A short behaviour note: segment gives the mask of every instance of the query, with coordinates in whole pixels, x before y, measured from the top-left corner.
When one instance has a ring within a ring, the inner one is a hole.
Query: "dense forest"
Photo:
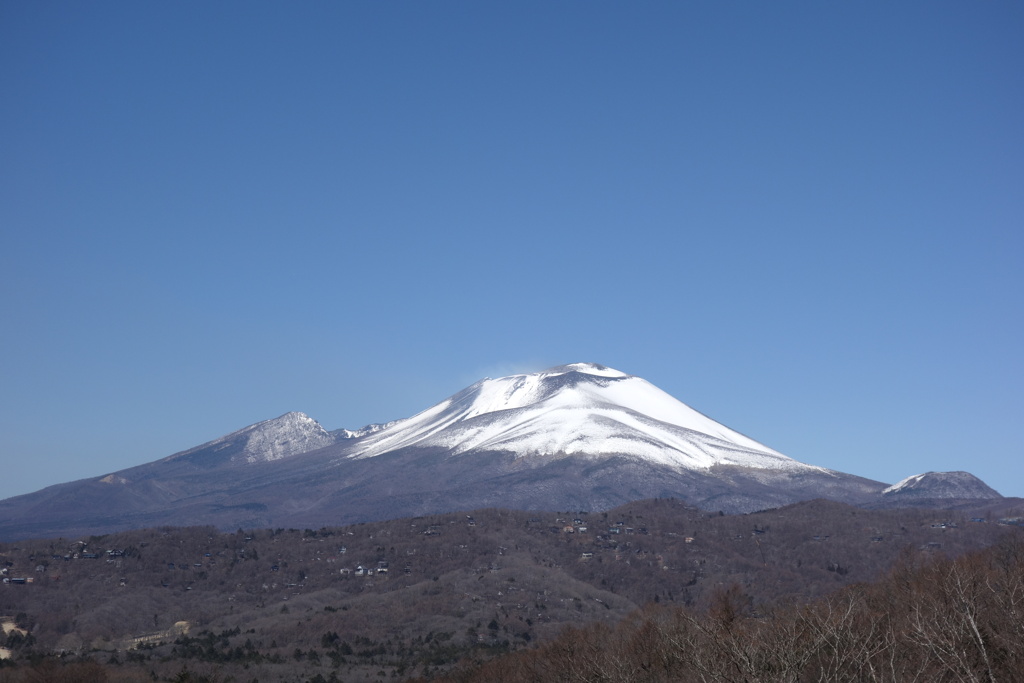
[[[666,499],[636,502],[608,512],[537,513],[493,509],[333,528],[218,531],[205,527],[151,529],[75,539],[50,539],[0,544],[0,622],[5,626],[0,641],[0,682],[45,681],[365,681],[452,676],[457,680],[496,680],[488,661],[500,662],[506,680],[679,680],[682,668],[705,680],[846,680],[820,671],[840,672],[854,680],[912,680],[891,667],[877,678],[847,668],[847,652],[820,633],[837,628],[879,658],[898,651],[903,673],[913,670],[904,613],[874,618],[888,609],[913,605],[919,624],[925,624],[925,603],[893,600],[892,595],[924,597],[929,586],[941,591],[930,605],[970,604],[985,659],[970,664],[997,673],[1005,658],[1018,652],[1001,643],[1015,614],[998,612],[997,605],[1019,605],[994,589],[998,563],[1020,567],[1018,519],[986,514],[921,510],[868,511],[829,501],[814,501],[748,515],[720,515]],[[936,578],[951,566],[961,573],[989,568],[971,580],[987,587],[949,602],[948,587]],[[771,660],[772,643],[788,638],[801,654],[785,665]],[[828,647],[834,651],[832,669],[823,669]],[[1007,587],[1020,577],[1008,569],[1003,581]],[[856,628],[872,623],[876,630],[860,636]],[[736,649],[709,654],[723,642]],[[937,680],[926,668],[917,680]]]

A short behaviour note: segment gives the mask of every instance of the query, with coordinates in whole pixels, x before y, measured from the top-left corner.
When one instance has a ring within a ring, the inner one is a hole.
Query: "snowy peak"
[[[911,476],[883,490],[883,497],[919,498],[938,499],[944,498],[969,499],[989,499],[1002,498],[1002,496],[972,474],[962,471],[951,472],[929,472]]]
[[[574,363],[534,373],[482,380],[425,411],[362,439],[348,457],[365,458],[408,447],[445,449],[452,455],[486,451],[511,453],[516,457],[545,457],[625,455],[651,461],[678,469],[704,469],[717,465],[734,465],[767,469],[819,469],[793,460],[705,416],[642,379],[604,366],[590,363]]]
[[[301,412],[289,412],[282,416],[257,423],[186,451],[170,456],[164,460],[186,461],[207,466],[229,463],[254,463],[278,460],[321,448],[335,443],[337,438],[324,430],[318,422]]]
[[[290,412],[277,418],[261,422],[247,428],[246,440],[243,450],[246,462],[272,461],[296,455],[334,444],[334,439],[318,422],[301,412]]]

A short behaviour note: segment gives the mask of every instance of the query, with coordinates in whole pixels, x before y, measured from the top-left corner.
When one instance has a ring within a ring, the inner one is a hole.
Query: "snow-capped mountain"
[[[780,470],[820,469],[793,460],[705,416],[641,378],[593,363],[574,363],[535,373],[483,380],[420,413],[367,436],[355,446],[349,457],[362,459],[409,447],[444,449],[454,456],[478,451],[509,453],[518,458],[555,458],[577,455],[593,459],[611,455],[629,456],[678,469],[705,470],[717,464]]]
[[[535,373],[483,380],[411,417],[350,430],[328,431],[304,413],[290,413],[243,428],[218,439],[150,463],[0,501],[0,540],[24,537],[100,533],[133,527],[212,524],[226,529],[279,526],[312,527],[486,507],[559,510],[601,510],[643,498],[678,497],[707,510],[746,512],[821,497],[862,505],[879,506],[921,504],[911,493],[925,481],[935,489],[936,474],[903,482],[882,496],[886,484],[798,462],[696,411],[641,378],[592,363],[574,363]],[[960,478],[961,490],[978,494]]]

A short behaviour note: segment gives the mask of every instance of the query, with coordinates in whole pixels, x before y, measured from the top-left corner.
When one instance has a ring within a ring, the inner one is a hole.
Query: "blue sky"
[[[1005,495],[1024,496],[1021,438],[1024,257],[1024,4],[926,1],[901,3],[615,2],[0,3],[0,462],[0,498],[147,462],[291,410],[307,412],[330,430],[409,416],[480,378],[577,361],[598,362],[643,377],[702,412],[796,459],[888,482],[927,470],[971,470]]]

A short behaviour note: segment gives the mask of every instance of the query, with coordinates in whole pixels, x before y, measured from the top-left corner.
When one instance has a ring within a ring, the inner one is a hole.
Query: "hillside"
[[[487,657],[552,639],[568,625],[616,622],[647,602],[704,608],[717,588],[736,583],[757,605],[784,599],[809,600],[851,583],[874,580],[902,555],[937,556],[986,547],[1015,528],[994,518],[976,522],[961,513],[918,510],[866,510],[820,500],[747,515],[708,514],[676,500],[646,500],[601,513],[540,513],[493,509],[318,529],[272,529],[221,533],[210,527],[148,529],[108,535],[1,544],[0,555],[7,583],[0,587],[0,614],[18,615],[31,637],[6,643],[21,658],[29,652],[99,652],[100,662],[120,661],[118,671],[151,671],[168,679],[185,664],[194,671],[234,671],[267,682],[336,673],[346,680],[374,680],[379,670],[401,676],[443,670],[464,656]],[[127,651],[139,637],[144,649]]]
[[[567,629],[555,641],[483,662],[465,662],[439,679],[456,683],[520,683],[524,681],[643,681],[647,683],[702,683],[724,681],[1020,681],[1024,650],[1024,623],[1021,601],[1024,591],[1024,543],[1019,535],[991,547],[955,557],[905,558],[876,582],[853,585],[803,604],[780,602],[767,605],[752,605],[747,594],[735,584],[717,591],[707,611],[678,606],[648,605],[611,627],[601,624]]]

